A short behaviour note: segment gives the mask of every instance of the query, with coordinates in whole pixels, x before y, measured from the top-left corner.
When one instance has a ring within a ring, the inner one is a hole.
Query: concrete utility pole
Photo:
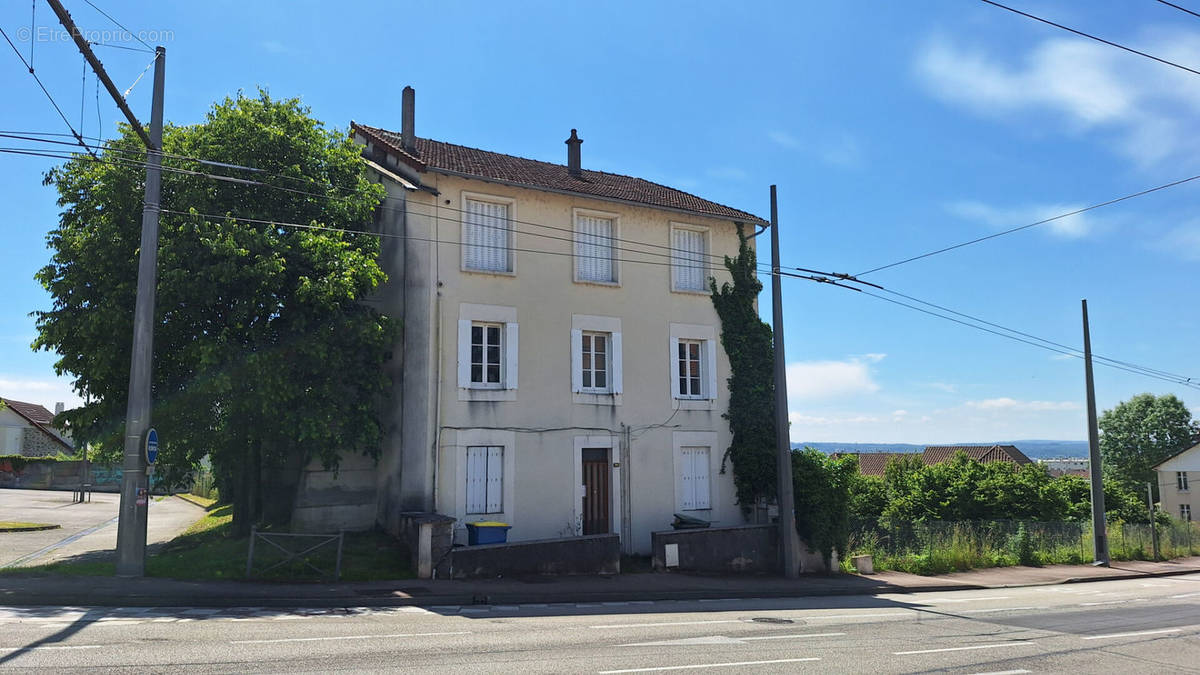
[[[146,460],[144,454],[145,434],[149,430],[152,404],[151,380],[160,204],[165,48],[159,45],[155,51],[151,122],[148,133],[142,126],[59,0],[46,0],[133,129],[147,146],[146,173],[138,271],[124,449],[123,471],[118,526],[116,575],[130,577],[144,576],[144,568],[149,490]]]
[[[783,312],[781,294],[780,260],[776,185],[770,185],[773,320],[775,409],[778,459],[777,464],[778,478],[779,538],[785,576],[792,579],[798,575],[798,546],[796,541],[790,435],[787,400],[786,365],[784,347]]]
[[[1094,546],[1094,566],[1108,566],[1110,561],[1106,532],[1105,508],[1099,445],[1099,435],[1095,399],[1089,323],[1088,318],[1087,302],[1085,298],[1082,302],[1082,311],[1088,426],[1090,477],[1091,488]]]
[[[1152,539],[1152,551],[1154,560],[1159,560],[1159,538],[1155,521],[1154,504],[1152,494],[1152,483],[1146,482],[1148,513]]]

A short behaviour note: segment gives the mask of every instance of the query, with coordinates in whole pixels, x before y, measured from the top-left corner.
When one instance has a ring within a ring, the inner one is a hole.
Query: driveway
[[[0,489],[0,512],[3,520],[55,524],[61,525],[58,529],[30,532],[0,532],[0,567],[38,565],[82,555],[111,555],[116,547],[119,494],[94,493],[90,503],[74,504],[71,491],[15,489]],[[148,544],[162,543],[176,537],[205,514],[202,508],[176,497],[151,500],[148,513]]]

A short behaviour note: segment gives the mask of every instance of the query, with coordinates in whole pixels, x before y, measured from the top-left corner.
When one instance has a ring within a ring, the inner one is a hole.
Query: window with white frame
[[[464,200],[462,253],[464,269],[497,272],[511,272],[511,230],[510,203],[480,200],[468,198]]]
[[[518,330],[516,308],[510,307],[462,303],[459,310],[457,359],[458,363],[458,383],[460,400],[514,400],[518,373]]]
[[[1181,520],[1190,522],[1192,520],[1190,504],[1180,504],[1179,508],[1180,516]]]
[[[502,384],[503,350],[502,346],[503,325],[498,323],[472,322],[471,326],[470,365],[470,385],[485,388],[500,388]]]
[[[610,367],[611,361],[611,334],[607,333],[590,331],[581,331],[581,370],[580,374],[581,386],[581,391],[591,393],[608,393],[611,389]]]
[[[1176,471],[1177,483],[1177,487],[1179,491],[1188,491],[1189,489],[1188,473],[1185,471]]]
[[[682,489],[681,502],[683,510],[703,510],[711,508],[710,483],[710,447],[681,447],[681,483]]]
[[[678,379],[676,393],[678,398],[692,398],[697,399],[705,397],[703,368],[705,344],[705,340],[689,339],[678,339],[676,359],[677,359]]]
[[[613,218],[576,213],[575,221],[576,281],[612,283],[617,282],[616,272],[614,240],[615,230]]]
[[[503,492],[504,450],[503,446],[469,446],[467,450],[466,475],[466,514],[485,514],[500,513],[504,511]]]
[[[707,234],[705,230],[685,228],[672,228],[672,264],[673,286],[674,290],[695,291],[705,291],[707,274]]]

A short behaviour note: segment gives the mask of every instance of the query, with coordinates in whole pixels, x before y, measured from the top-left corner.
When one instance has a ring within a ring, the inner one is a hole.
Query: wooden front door
[[[607,448],[584,448],[582,452],[582,469],[584,490],[583,505],[583,535],[610,533],[610,521],[611,506],[610,497],[610,480],[611,472]]]

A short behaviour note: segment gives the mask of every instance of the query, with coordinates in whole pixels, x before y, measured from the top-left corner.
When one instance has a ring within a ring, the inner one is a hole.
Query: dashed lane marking
[[[472,633],[468,631],[456,631],[454,632],[442,632],[420,633],[366,635],[293,638],[246,640],[230,641],[230,644],[262,644],[307,642],[349,640],[382,639],[388,639],[414,637],[447,636],[454,635],[466,635]]]
[[[613,675],[624,673],[656,672],[695,669],[721,668],[788,663],[795,663],[820,661],[819,657],[809,657],[805,658],[781,659],[773,660],[730,662],[657,667],[600,671],[598,675]]]
[[[914,655],[945,652],[949,652],[973,650],[1010,647],[1023,646],[1030,646],[1036,643],[1032,641],[1016,641],[1012,642],[966,646],[958,647],[942,648],[893,652],[894,655]]]
[[[669,626],[692,625],[725,624],[734,623],[744,623],[739,619],[732,619],[728,620],[709,620],[666,622],[638,623],[597,625],[589,626],[592,629],[616,629],[631,628],[654,627]],[[620,671],[623,672],[635,672],[633,671]]]
[[[1085,640],[1112,639],[1127,637],[1133,637],[1149,635],[1177,633],[1183,630],[1180,628],[1167,629],[1143,631],[1119,633],[1090,636],[1086,636],[1081,639]]]

